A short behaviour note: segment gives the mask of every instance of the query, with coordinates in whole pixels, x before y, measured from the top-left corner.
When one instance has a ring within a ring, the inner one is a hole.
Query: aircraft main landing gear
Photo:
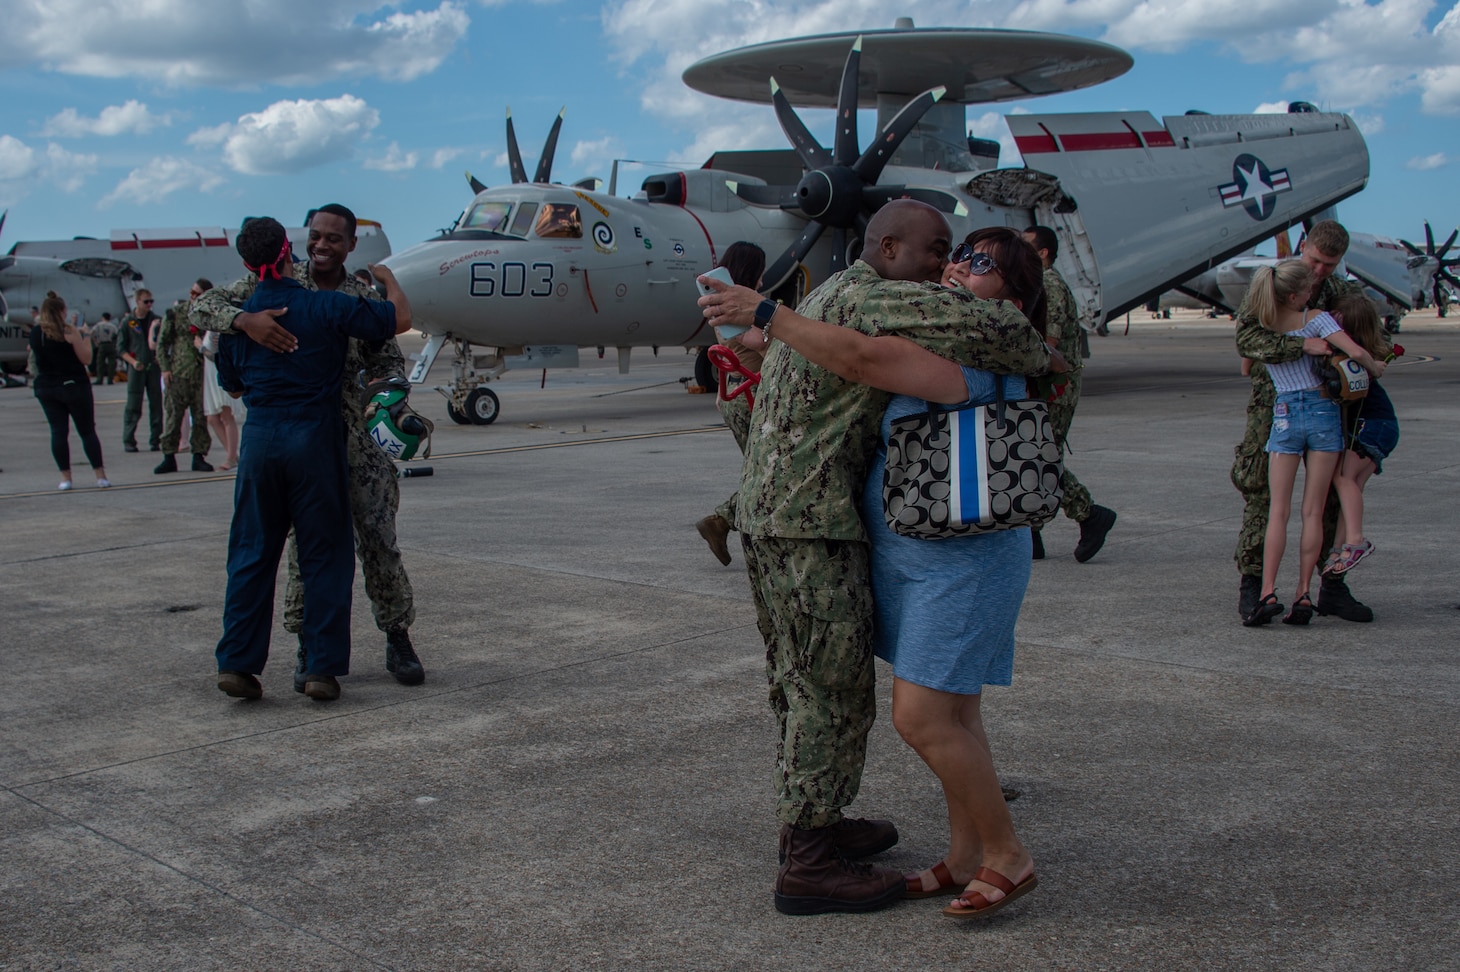
[[[454,420],[461,424],[489,425],[495,421],[499,414],[500,404],[498,397],[489,389],[482,387],[471,390],[466,396],[463,411],[458,412],[454,404],[448,402],[448,412]]]

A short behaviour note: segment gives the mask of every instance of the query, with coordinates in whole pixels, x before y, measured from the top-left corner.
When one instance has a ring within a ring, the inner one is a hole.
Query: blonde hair
[[[48,291],[47,297],[41,304],[38,320],[43,334],[48,338],[55,341],[65,341],[65,324],[66,306],[64,300],[53,291]]]
[[[1337,301],[1331,309],[1332,314],[1338,321],[1344,332],[1376,359],[1383,360],[1390,350],[1381,333],[1381,321],[1372,301],[1363,294],[1349,294]]]
[[[1247,306],[1263,326],[1274,331],[1278,330],[1277,319],[1280,303],[1312,287],[1315,276],[1314,271],[1299,259],[1283,260],[1274,267],[1261,266],[1254,272],[1246,300]]]

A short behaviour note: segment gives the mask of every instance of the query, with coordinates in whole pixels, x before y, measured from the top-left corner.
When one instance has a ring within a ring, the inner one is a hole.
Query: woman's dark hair
[[[718,265],[729,270],[733,281],[738,285],[758,290],[766,264],[765,252],[757,244],[741,241],[732,244],[726,249]]]
[[[1364,293],[1348,294],[1335,302],[1331,309],[1344,332],[1376,359],[1382,360],[1391,352],[1381,333],[1381,321],[1372,301]]]
[[[971,246],[992,256],[1005,283],[1003,298],[1020,301],[1024,315],[1041,335],[1045,335],[1047,323],[1047,302],[1043,280],[1043,265],[1038,253],[1017,231],[1007,227],[985,227],[969,234],[964,241]]]
[[[235,239],[236,249],[246,266],[260,270],[275,265],[279,260],[288,235],[285,229],[277,220],[270,217],[256,217],[246,221]]]

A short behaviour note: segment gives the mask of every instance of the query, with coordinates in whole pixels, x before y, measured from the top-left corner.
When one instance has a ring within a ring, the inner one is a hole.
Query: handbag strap
[[[1006,399],[1004,391],[1004,380],[1006,376],[994,375],[995,381],[995,402],[966,403],[954,406],[949,406],[931,402],[926,402],[928,420],[930,424],[936,423],[937,415],[983,407],[989,404],[994,404],[997,422],[1001,427],[1006,419]]]

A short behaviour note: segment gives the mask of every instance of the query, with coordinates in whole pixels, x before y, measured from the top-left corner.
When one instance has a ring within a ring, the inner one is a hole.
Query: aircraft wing
[[[1348,115],[1320,113],[1171,116],[1159,123],[1147,111],[1107,113],[1005,116],[1028,168],[1055,177],[1080,216],[1098,262],[1102,315],[1109,319],[1255,245],[1279,231],[1365,188],[1370,159],[1362,136]]]

